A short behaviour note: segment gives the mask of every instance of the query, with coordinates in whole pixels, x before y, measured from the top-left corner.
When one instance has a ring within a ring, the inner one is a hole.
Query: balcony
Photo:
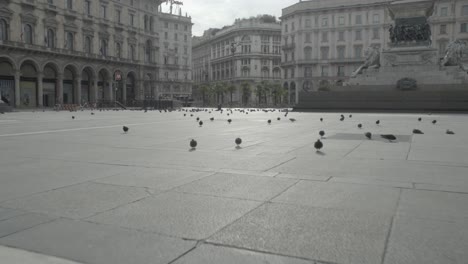
[[[295,49],[296,45],[296,43],[288,43],[290,44],[286,44],[282,46],[282,49],[285,50],[290,50]]]
[[[35,8],[36,4],[36,1],[34,0],[22,0],[21,3],[22,6],[31,8]]]
[[[83,22],[87,23],[91,23],[90,24],[94,22],[94,17],[90,14],[84,14],[82,18]]]

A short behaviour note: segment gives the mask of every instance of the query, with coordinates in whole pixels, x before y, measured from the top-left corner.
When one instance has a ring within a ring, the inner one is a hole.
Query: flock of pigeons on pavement
[[[225,110],[228,116],[232,115],[234,111],[248,115],[249,113],[262,111],[266,113],[276,111],[285,113],[284,116],[286,119],[289,113],[288,109],[272,109],[268,110],[264,109],[224,109],[219,109],[215,111],[218,111],[221,115]],[[210,109],[196,108],[198,109],[180,109],[176,111],[180,112],[184,112],[183,116],[186,117],[189,115],[193,118],[194,113],[201,112],[208,112],[210,115],[212,110]],[[389,141],[389,142],[393,142],[397,140],[396,136],[392,134],[381,134],[380,137]],[[319,139],[314,143],[314,147],[318,153],[324,146],[322,141]],[[191,139],[189,143],[191,150],[195,150],[198,144],[195,139]],[[242,142],[242,138],[236,138],[234,142],[239,149]],[[368,140],[372,140],[373,136],[371,132],[365,132],[364,135]],[[417,129],[413,129],[412,134],[424,134],[421,130]],[[198,116],[196,120],[201,128],[203,126],[203,122]],[[320,138],[323,139],[325,135],[325,131],[321,130],[319,133]],[[446,132],[447,135],[454,135],[455,133],[451,130],[447,129]],[[130,127],[123,126],[124,133],[128,133]],[[345,116],[342,113],[339,120],[343,122],[345,120]],[[357,124],[358,129],[363,129],[363,125],[361,123]],[[379,127],[382,121],[378,120],[374,123]],[[158,110],[161,112],[171,112],[174,110]],[[266,124],[271,125],[272,121],[271,119],[268,119]],[[298,121],[294,118],[288,118],[292,122]],[[431,124],[435,125],[438,121],[434,119]],[[230,118],[227,121],[229,125],[233,122]],[[210,117],[210,121],[214,122],[214,117]],[[422,122],[422,118],[420,116],[417,121]],[[277,121],[281,121],[281,118],[277,116]],[[324,119],[320,117],[320,122],[324,122]],[[349,115],[349,118],[352,118],[352,115]],[[143,110],[146,112],[148,110]],[[93,115],[95,113],[90,113]]]
[[[284,117],[287,117],[289,113],[288,109],[233,109],[225,109],[227,112],[227,116],[233,115],[234,111],[248,115],[250,111],[251,112],[260,112],[262,111],[266,113],[278,111],[279,112],[285,112]],[[207,112],[211,114],[211,109],[196,108],[194,109],[178,109],[177,112],[184,112],[184,117],[190,113],[190,117],[193,117],[195,112]],[[380,137],[389,141],[390,142],[397,140],[396,136],[392,134],[381,134]],[[319,138],[314,144],[315,149],[319,152],[324,146],[323,142]],[[198,144],[196,140],[192,139],[189,144],[194,151]],[[373,136],[371,132],[365,132],[364,136],[371,141]],[[236,138],[235,141],[238,149],[242,142],[242,138]],[[413,129],[412,134],[424,134],[421,130],[417,129]],[[198,116],[196,119],[200,127],[203,126],[203,122]],[[318,132],[322,140],[325,135],[325,131],[322,130]],[[454,135],[455,133],[451,130],[447,128],[446,133],[448,135]],[[123,126],[124,133],[128,133],[130,127],[126,126]],[[341,115],[339,121],[344,121],[345,117],[342,113]],[[382,123],[379,119],[374,123],[378,126]],[[174,110],[169,110],[159,110],[159,112],[171,112]],[[356,126],[360,129],[363,129],[363,125],[360,123]],[[268,125],[271,125],[272,121],[271,118],[267,120]],[[292,122],[296,122],[296,118],[288,118]],[[224,109],[218,109],[219,113],[223,114]],[[437,120],[433,119],[432,123],[434,126],[437,122]],[[422,122],[422,118],[420,116],[417,121]],[[227,121],[230,125],[232,121],[230,118]],[[214,121],[214,117],[210,117],[210,121]],[[320,122],[324,122],[324,119],[320,117]],[[282,119],[278,116],[277,119],[279,121]],[[145,114],[149,110],[144,109]],[[95,113],[91,111],[91,115],[95,115]],[[76,117],[72,116],[73,121]],[[349,115],[349,118],[352,118],[352,115]],[[98,111],[106,111],[101,109]],[[114,109],[115,112],[119,110]],[[3,112],[0,114],[4,114]]]

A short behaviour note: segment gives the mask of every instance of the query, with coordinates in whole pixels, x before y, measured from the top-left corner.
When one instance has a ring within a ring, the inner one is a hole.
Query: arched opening
[[[98,95],[97,99],[100,100],[106,100],[110,99],[109,86],[110,85],[109,81],[110,75],[108,71],[104,69],[102,69],[99,71],[98,78]]]
[[[242,77],[246,77],[250,76],[250,68],[246,66],[245,65],[242,69],[241,74]]]
[[[21,73],[20,84],[20,107],[37,107],[37,68],[34,63],[30,61],[26,61],[21,65],[20,69]]]
[[[115,52],[115,56],[118,58],[121,58],[121,45],[118,41],[116,44]]]
[[[10,106],[15,106],[15,92],[14,67],[12,62],[6,58],[0,58],[0,99],[2,101]]]
[[[66,39],[65,48],[68,50],[73,51],[74,49],[74,34],[71,32],[66,32]]]
[[[270,77],[269,72],[270,72],[268,67],[263,67],[261,71],[261,77],[265,79],[269,78]]]
[[[312,82],[310,81],[305,81],[303,84],[303,91],[308,92],[312,91]]]
[[[151,15],[149,25],[151,33],[152,32],[154,32],[154,25],[155,27],[154,22],[154,17],[152,16]]]
[[[101,39],[100,48],[100,54],[103,56],[107,56],[108,52],[108,43],[106,39]]]
[[[22,35],[23,39],[26,44],[33,44],[33,27],[29,24],[25,24],[23,28],[23,32]]]
[[[149,20],[148,22],[148,17],[146,14],[144,17],[144,29],[145,31],[148,30],[148,26]]]
[[[135,87],[135,77],[133,73],[128,73],[126,83],[126,98],[127,104],[131,104],[130,103],[135,101],[136,100]]]
[[[147,40],[145,48],[145,61],[148,62],[152,62],[152,44],[151,40]]]
[[[124,88],[123,90],[124,85],[122,79],[122,73],[120,70],[116,70],[113,75],[114,82],[113,83],[113,91],[115,95],[115,100],[119,102],[123,102],[124,96]]]
[[[43,106],[46,107],[53,107],[56,105],[57,101],[58,94],[57,91],[57,66],[51,63],[49,63],[44,67],[43,74],[44,72],[43,83],[43,93],[42,98]]]
[[[82,71],[81,90],[81,94],[80,103],[83,105],[87,104],[92,101],[91,100],[91,87],[94,76],[92,69],[91,69],[87,67]]]
[[[92,52],[92,38],[90,36],[86,36],[85,38],[84,45],[84,51],[89,54],[93,53]]]
[[[280,79],[281,77],[281,72],[279,68],[275,68],[273,71],[273,77],[276,79]]]
[[[296,86],[295,82],[291,82],[290,87],[290,91],[289,96],[290,96],[289,100],[290,104],[295,104],[296,102]]]
[[[68,66],[64,69],[63,90],[63,104],[73,104],[75,101],[75,92],[77,88],[75,84],[76,75],[76,71],[72,66]]]

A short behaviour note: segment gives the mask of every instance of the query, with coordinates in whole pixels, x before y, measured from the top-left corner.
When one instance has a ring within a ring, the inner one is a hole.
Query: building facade
[[[2,100],[15,107],[51,107],[57,104],[84,104],[102,101],[117,101],[123,104],[129,104],[149,97],[157,98],[163,86],[160,80],[161,60],[160,47],[161,17],[169,19],[177,16],[161,13],[159,7],[162,1],[148,0],[111,1],[71,0],[0,0],[0,91]]]
[[[282,57],[283,79],[283,86],[296,93],[295,98],[297,104],[300,90],[309,91],[325,90],[330,86],[340,86],[349,79],[351,74],[363,63],[366,49],[372,45],[380,50],[387,49],[390,41],[388,32],[389,26],[394,23],[387,9],[388,0],[315,0],[313,1],[302,1],[284,9],[282,13],[282,40],[283,52]],[[435,4],[433,16],[429,20],[432,32],[432,47],[438,49],[440,57],[443,57],[448,43],[456,39],[468,40],[468,0],[437,0]]]
[[[220,83],[224,86],[236,87],[232,92],[232,100],[236,105],[255,101],[255,86],[264,81],[272,83],[281,81],[281,27],[274,17],[265,15],[246,19],[237,19],[233,25],[218,29],[208,29],[202,37],[194,37],[193,44],[193,81],[198,90],[194,94],[194,100],[200,100],[203,95],[200,89],[203,85],[215,85]],[[251,92],[246,91],[243,87],[247,82]]]
[[[192,25],[190,17],[184,16],[180,13],[177,15],[162,13],[160,15],[161,33],[160,38],[161,58],[160,79],[161,83],[159,93],[159,97],[172,99],[185,100],[191,97],[192,93],[191,73],[192,57],[192,38],[191,33]]]

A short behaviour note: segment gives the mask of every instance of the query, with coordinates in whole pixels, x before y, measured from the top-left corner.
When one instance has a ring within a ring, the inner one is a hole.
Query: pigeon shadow
[[[242,149],[242,147],[238,146],[234,147],[238,150]]]
[[[196,150],[196,148],[191,148],[190,147],[189,152],[192,152]]]
[[[317,155],[324,156],[327,154],[319,150],[317,150],[316,153]]]

